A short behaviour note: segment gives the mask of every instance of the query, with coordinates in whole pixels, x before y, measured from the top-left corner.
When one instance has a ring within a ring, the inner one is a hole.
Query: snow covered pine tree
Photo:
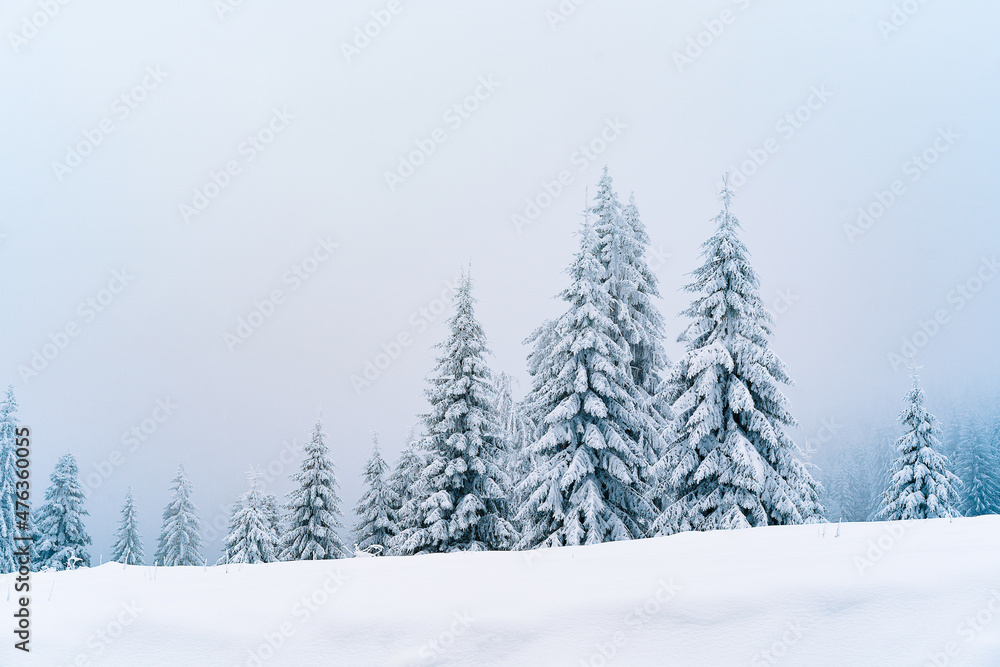
[[[251,487],[239,500],[237,509],[232,516],[228,534],[225,540],[225,552],[217,564],[251,564],[275,562],[277,558],[278,537],[274,525],[273,507],[270,507],[265,495],[259,491],[257,483],[260,474],[252,470],[247,476]]]
[[[485,360],[488,351],[484,332],[475,317],[470,275],[464,274],[454,296],[455,313],[448,321],[450,335],[439,347],[443,350],[426,393],[432,410],[425,416],[427,461],[417,484],[423,495],[415,504],[416,518],[400,537],[401,552],[407,554],[465,551],[505,550],[513,544],[516,534],[509,520],[509,479],[502,465],[502,443],[499,436],[491,374]]]
[[[878,491],[879,485],[873,473],[874,466],[870,463],[871,456],[866,456],[861,448],[855,448],[850,454],[846,464],[847,489],[843,504],[843,520],[857,522],[868,521],[872,515],[878,508]]]
[[[962,481],[962,508],[964,516],[978,516],[990,514],[1000,514],[1000,454],[991,440],[985,425],[976,422],[972,415],[965,414],[957,428],[958,438],[955,448],[955,465],[956,473]]]
[[[74,457],[67,453],[60,457],[50,478],[51,483],[45,494],[45,501],[35,516],[37,569],[52,568],[58,570],[73,569],[79,566],[90,567],[90,557],[87,547],[93,542],[83,526],[82,517],[89,514],[83,507],[85,500],[84,493],[78,481],[78,467]]]
[[[407,443],[399,457],[391,474],[388,479],[388,485],[397,503],[394,507],[396,522],[396,533],[389,548],[389,555],[405,555],[403,536],[417,525],[417,503],[425,496],[418,486],[421,473],[425,466],[426,454],[421,448],[425,437],[414,426],[411,430],[407,439]]]
[[[127,492],[121,514],[120,524],[116,534],[116,540],[112,549],[112,561],[128,565],[144,565],[141,539],[138,530],[138,520],[130,487]]]
[[[598,254],[605,271],[604,283],[610,297],[610,317],[623,339],[619,343],[629,348],[634,397],[638,416],[643,420],[639,428],[630,434],[642,448],[651,465],[662,452],[663,447],[662,434],[668,425],[670,410],[660,393],[663,376],[669,365],[663,346],[665,333],[663,319],[654,301],[659,296],[658,281],[645,260],[649,239],[633,195],[623,208],[620,204],[611,179],[605,166],[593,204],[589,210],[598,244]],[[646,465],[640,471],[645,481],[650,482]]]
[[[644,432],[647,421],[645,407],[637,403],[638,394],[631,368],[632,354],[611,314],[613,297],[608,290],[608,272],[601,259],[598,234],[589,219],[585,219],[580,236],[580,248],[569,270],[572,285],[561,294],[569,309],[558,320],[544,324],[526,341],[534,345],[529,361],[533,387],[526,401],[539,426],[539,437],[528,449],[538,466],[520,483],[517,493],[526,499],[516,518],[524,528],[518,549],[599,543],[642,537],[654,511],[644,496],[648,490],[642,478],[647,463],[645,444],[636,441],[635,436]]]
[[[504,461],[503,466],[511,480],[510,513],[513,518],[518,513],[525,499],[516,492],[517,487],[526,477],[534,467],[528,448],[535,438],[536,428],[529,415],[526,405],[522,402],[515,401],[513,394],[513,385],[516,380],[507,373],[500,373],[495,383],[496,403]],[[521,528],[514,520],[515,528]]]
[[[31,531],[18,531],[16,512],[16,490],[17,476],[16,457],[17,405],[11,385],[0,403],[0,574],[15,572],[17,568],[15,557],[15,538],[20,532],[23,536]]]
[[[163,523],[155,556],[155,564],[167,566],[189,566],[202,565],[204,561],[201,551],[200,522],[197,516],[197,509],[190,499],[192,486],[184,470],[183,466],[179,466],[177,475],[172,482],[173,497],[163,512]]]
[[[937,421],[925,408],[923,391],[920,386],[916,367],[911,370],[912,386],[907,395],[907,404],[900,416],[900,423],[907,429],[897,442],[898,457],[893,467],[893,473],[889,487],[884,493],[882,506],[876,518],[885,520],[903,520],[960,516],[959,508],[960,498],[956,488],[962,483],[948,468],[947,458],[941,453]]]
[[[263,494],[261,501],[264,513],[272,530],[278,538],[278,547],[276,547],[276,555],[280,556],[280,537],[283,533],[281,510],[277,496],[274,494]]]
[[[388,485],[385,476],[388,467],[381,454],[378,444],[377,434],[373,433],[373,448],[364,473],[365,490],[354,511],[359,518],[354,530],[356,550],[376,555],[382,555],[388,550],[397,531],[395,509],[399,503],[399,499]]]
[[[333,464],[328,455],[321,423],[318,419],[309,443],[304,446],[305,457],[298,472],[290,477],[300,486],[289,494],[287,530],[281,543],[281,560],[316,560],[345,558],[351,555],[336,530],[342,527],[340,505],[341,501],[337,494],[338,485]]]
[[[819,499],[819,486],[799,457],[801,451],[783,430],[796,424],[778,384],[791,384],[784,364],[769,348],[772,320],[759,295],[759,282],[738,233],[740,225],[730,209],[733,194],[725,184],[721,193],[723,209],[715,219],[717,231],[702,247],[705,263],[693,272],[694,281],[684,289],[697,295],[684,314],[694,320],[678,339],[687,345],[684,356],[673,368],[665,390],[676,421],[676,436],[657,465],[658,477],[664,481],[663,493],[672,494],[676,500],[657,518],[653,529],[661,535],[688,530],[732,529],[754,526],[796,524],[821,520],[823,511]]]

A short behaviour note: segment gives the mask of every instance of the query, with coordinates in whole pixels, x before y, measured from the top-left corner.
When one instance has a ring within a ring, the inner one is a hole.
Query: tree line
[[[649,239],[633,195],[623,204],[606,169],[578,232],[578,247],[567,269],[568,283],[560,295],[562,314],[536,328],[526,340],[531,385],[524,400],[514,400],[511,376],[491,371],[487,336],[476,316],[471,275],[464,273],[455,291],[447,335],[425,389],[429,408],[393,467],[385,462],[376,437],[363,474],[365,489],[354,510],[358,518],[348,547],[335,470],[321,422],[317,422],[285,503],[259,489],[256,474],[233,509],[220,564],[342,558],[357,555],[408,555],[461,551],[518,550],[619,541],[682,532],[810,523],[828,520],[822,499],[837,498],[814,477],[815,467],[787,432],[797,425],[781,387],[791,384],[790,372],[768,343],[774,323],[759,294],[759,281],[733,210],[733,193],[724,183],[712,236],[701,245],[701,262],[683,288],[692,299],[681,315],[688,321],[678,338],[684,353],[674,362],[664,353],[665,323],[658,309],[659,281],[646,261]],[[900,421],[904,431],[880,481],[877,509],[864,518],[901,519],[958,516],[967,497],[941,448],[939,426],[926,407],[915,371]],[[37,567],[59,569],[90,564],[83,494],[72,454],[60,457],[34,525]],[[153,562],[162,565],[206,565],[191,485],[182,467],[174,479]],[[11,390],[0,407],[0,538],[14,533],[8,505],[13,483],[12,429],[16,426],[16,404]],[[112,558],[131,565],[145,563],[131,491],[126,496]],[[981,471],[971,484],[977,490],[976,510],[996,511],[996,458],[980,460],[978,452],[966,465]],[[5,539],[0,539],[0,573],[9,567]]]

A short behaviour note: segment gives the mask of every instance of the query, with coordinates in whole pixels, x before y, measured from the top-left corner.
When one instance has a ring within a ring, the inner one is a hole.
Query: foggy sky
[[[844,423],[882,407],[892,416],[908,386],[905,368],[894,368],[888,356],[915,339],[930,401],[974,388],[995,391],[1000,362],[995,350],[1000,288],[990,265],[1000,248],[996,178],[1000,7],[991,2],[793,2],[546,2],[326,3],[245,1],[226,10],[211,0],[158,5],[69,2],[48,19],[37,0],[13,0],[3,8],[0,71],[4,150],[0,171],[0,384],[14,383],[22,421],[33,427],[36,502],[58,455],[71,450],[86,476],[119,451],[112,474],[88,495],[94,556],[107,558],[126,486],[133,487],[148,559],[152,556],[171,477],[180,462],[189,470],[206,524],[245,489],[249,465],[281,471],[268,490],[284,494],[294,465],[280,464],[283,443],[304,441],[321,409],[348,511],[356,501],[373,429],[391,460],[426,405],[423,390],[448,313],[437,302],[464,265],[471,263],[480,318],[491,344],[493,370],[513,373],[527,390],[524,339],[543,319],[556,316],[582,210],[606,163],[623,199],[633,191],[651,238],[673,359],[688,297],[681,292],[719,208],[717,187],[723,172],[754,172],[739,189],[734,208],[777,321],[773,344],[798,384],[788,390],[802,441],[832,418]],[[357,391],[350,379],[400,336],[407,344],[370,385]],[[122,434],[152,418],[160,400],[177,406],[138,446]],[[429,141],[435,148],[401,183],[384,175]],[[240,345],[225,341],[256,308],[271,315]],[[37,351],[65,342],[39,375],[21,378]],[[527,198],[546,205],[529,225],[514,225],[513,214],[526,215]],[[348,50],[368,23],[382,19],[377,35]],[[97,143],[78,161],[67,153],[82,142]],[[866,229],[844,229],[878,206]],[[213,561],[220,543],[214,538],[205,553]]]

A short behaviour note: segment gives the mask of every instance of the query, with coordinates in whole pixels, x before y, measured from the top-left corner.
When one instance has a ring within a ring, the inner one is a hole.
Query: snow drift
[[[316,665],[565,665],[573,667],[615,665],[934,665],[1000,665],[1000,516],[965,519],[782,527],[686,534],[630,542],[526,552],[473,553],[239,566],[152,568],[111,564],[68,572],[33,574],[31,604],[32,634],[30,655],[12,649],[13,574],[0,579],[9,592],[2,606],[7,641],[0,651],[2,665],[74,666],[297,667]]]

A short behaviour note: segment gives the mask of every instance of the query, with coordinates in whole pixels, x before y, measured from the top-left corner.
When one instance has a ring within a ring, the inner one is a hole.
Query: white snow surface
[[[33,574],[31,654],[12,649],[13,574],[0,577],[8,599],[2,599],[0,665],[78,666],[167,666],[562,665],[571,667],[613,665],[908,665],[1000,665],[1000,516],[970,518],[761,528],[680,535],[618,543],[527,552],[466,553],[233,566],[153,568],[110,564],[76,571]],[[301,601],[313,597],[313,612]]]

